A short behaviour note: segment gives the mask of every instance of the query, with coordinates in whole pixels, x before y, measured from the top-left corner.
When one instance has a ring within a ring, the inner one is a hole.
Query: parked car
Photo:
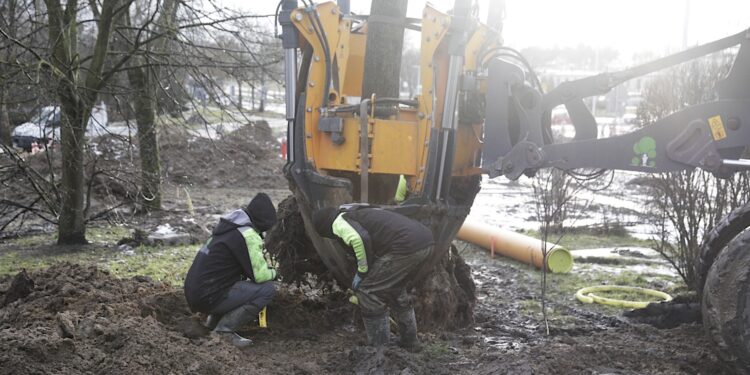
[[[60,138],[61,110],[59,106],[46,106],[41,108],[37,114],[29,121],[18,126],[13,130],[12,137],[13,146],[30,152],[33,144],[41,145],[53,142],[59,142]],[[88,122],[86,132],[87,136],[97,136],[106,133],[106,128],[108,124],[108,118],[105,104],[103,102],[93,107],[91,116]]]

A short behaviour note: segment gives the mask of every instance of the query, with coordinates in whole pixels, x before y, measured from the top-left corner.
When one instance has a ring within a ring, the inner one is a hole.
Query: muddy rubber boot
[[[398,326],[398,332],[400,337],[399,346],[412,353],[420,352],[423,348],[417,336],[417,328],[415,315],[413,307],[399,311],[394,311],[394,319]]]
[[[382,315],[367,317],[363,315],[363,320],[366,331],[368,345],[375,348],[375,352],[371,365],[373,366],[368,369],[367,373],[377,375],[384,374],[385,361],[385,357],[384,353],[385,347],[389,342],[390,326],[390,321],[387,314],[383,313]]]
[[[211,330],[213,330],[217,325],[221,317],[220,315],[214,314],[209,314],[203,324],[203,326]]]
[[[260,310],[259,308],[253,305],[243,305],[225,314],[220,320],[212,332],[226,340],[236,347],[241,348],[247,347],[252,344],[252,340],[243,337],[236,333],[239,328],[253,320],[256,317]]]
[[[364,316],[362,317],[367,335],[367,342],[369,346],[380,347],[387,345],[389,341],[390,323],[387,314],[383,313],[384,314],[368,317]]]

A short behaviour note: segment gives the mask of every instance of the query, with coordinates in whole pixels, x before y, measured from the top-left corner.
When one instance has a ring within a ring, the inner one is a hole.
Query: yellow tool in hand
[[[267,323],[266,318],[267,314],[266,311],[266,307],[262,307],[264,308],[259,312],[258,317],[259,327],[263,328],[267,328]]]

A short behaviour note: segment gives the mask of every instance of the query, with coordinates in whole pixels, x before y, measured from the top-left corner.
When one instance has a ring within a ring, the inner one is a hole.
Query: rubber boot
[[[390,321],[387,314],[383,313],[382,315],[370,316],[363,316],[363,320],[367,336],[368,345],[375,348],[375,352],[371,362],[372,366],[367,371],[367,373],[377,375],[384,374],[385,358],[384,354],[385,346],[389,343],[390,327]]]
[[[422,350],[422,346],[418,339],[415,313],[413,308],[410,308],[393,312],[394,318],[398,326],[398,332],[400,337],[399,346],[412,353],[420,352]]]
[[[363,316],[363,320],[367,336],[368,346],[379,347],[385,346],[389,342],[390,324],[387,313],[383,313],[382,315],[370,316]]]
[[[248,304],[239,307],[225,314],[219,321],[212,333],[219,335],[224,339],[232,343],[235,347],[242,348],[250,346],[252,344],[252,340],[243,337],[236,333],[239,328],[253,320],[258,314],[260,310],[257,306]]]
[[[209,314],[203,324],[203,326],[211,330],[213,330],[217,325],[221,317],[220,315],[214,314]]]

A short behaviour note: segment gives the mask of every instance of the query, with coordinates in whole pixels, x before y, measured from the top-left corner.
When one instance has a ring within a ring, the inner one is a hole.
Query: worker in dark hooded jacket
[[[272,280],[276,279],[276,270],[268,266],[264,257],[262,233],[270,229],[276,222],[276,211],[269,197],[263,193],[258,193],[245,208],[234,211],[222,217],[212,232],[212,236],[199,250],[186,276],[184,287],[186,298],[191,310],[209,314],[208,325],[215,325],[213,332],[229,339],[237,347],[247,347],[253,342],[235,333],[239,327],[250,322],[257,316],[261,309],[271,301],[275,293],[275,286]]]
[[[369,345],[381,348],[389,341],[389,330],[388,307],[397,324],[400,337],[400,345],[410,351],[418,351],[422,348],[418,340],[415,314],[407,292],[419,268],[432,252],[434,241],[432,233],[429,229],[420,223],[397,213],[374,207],[360,208],[343,212],[336,208],[328,207],[316,211],[313,215],[313,222],[316,230],[321,236],[338,240],[344,245],[352,250],[357,261],[357,271],[353,278],[352,289],[357,297],[366,331]]]

